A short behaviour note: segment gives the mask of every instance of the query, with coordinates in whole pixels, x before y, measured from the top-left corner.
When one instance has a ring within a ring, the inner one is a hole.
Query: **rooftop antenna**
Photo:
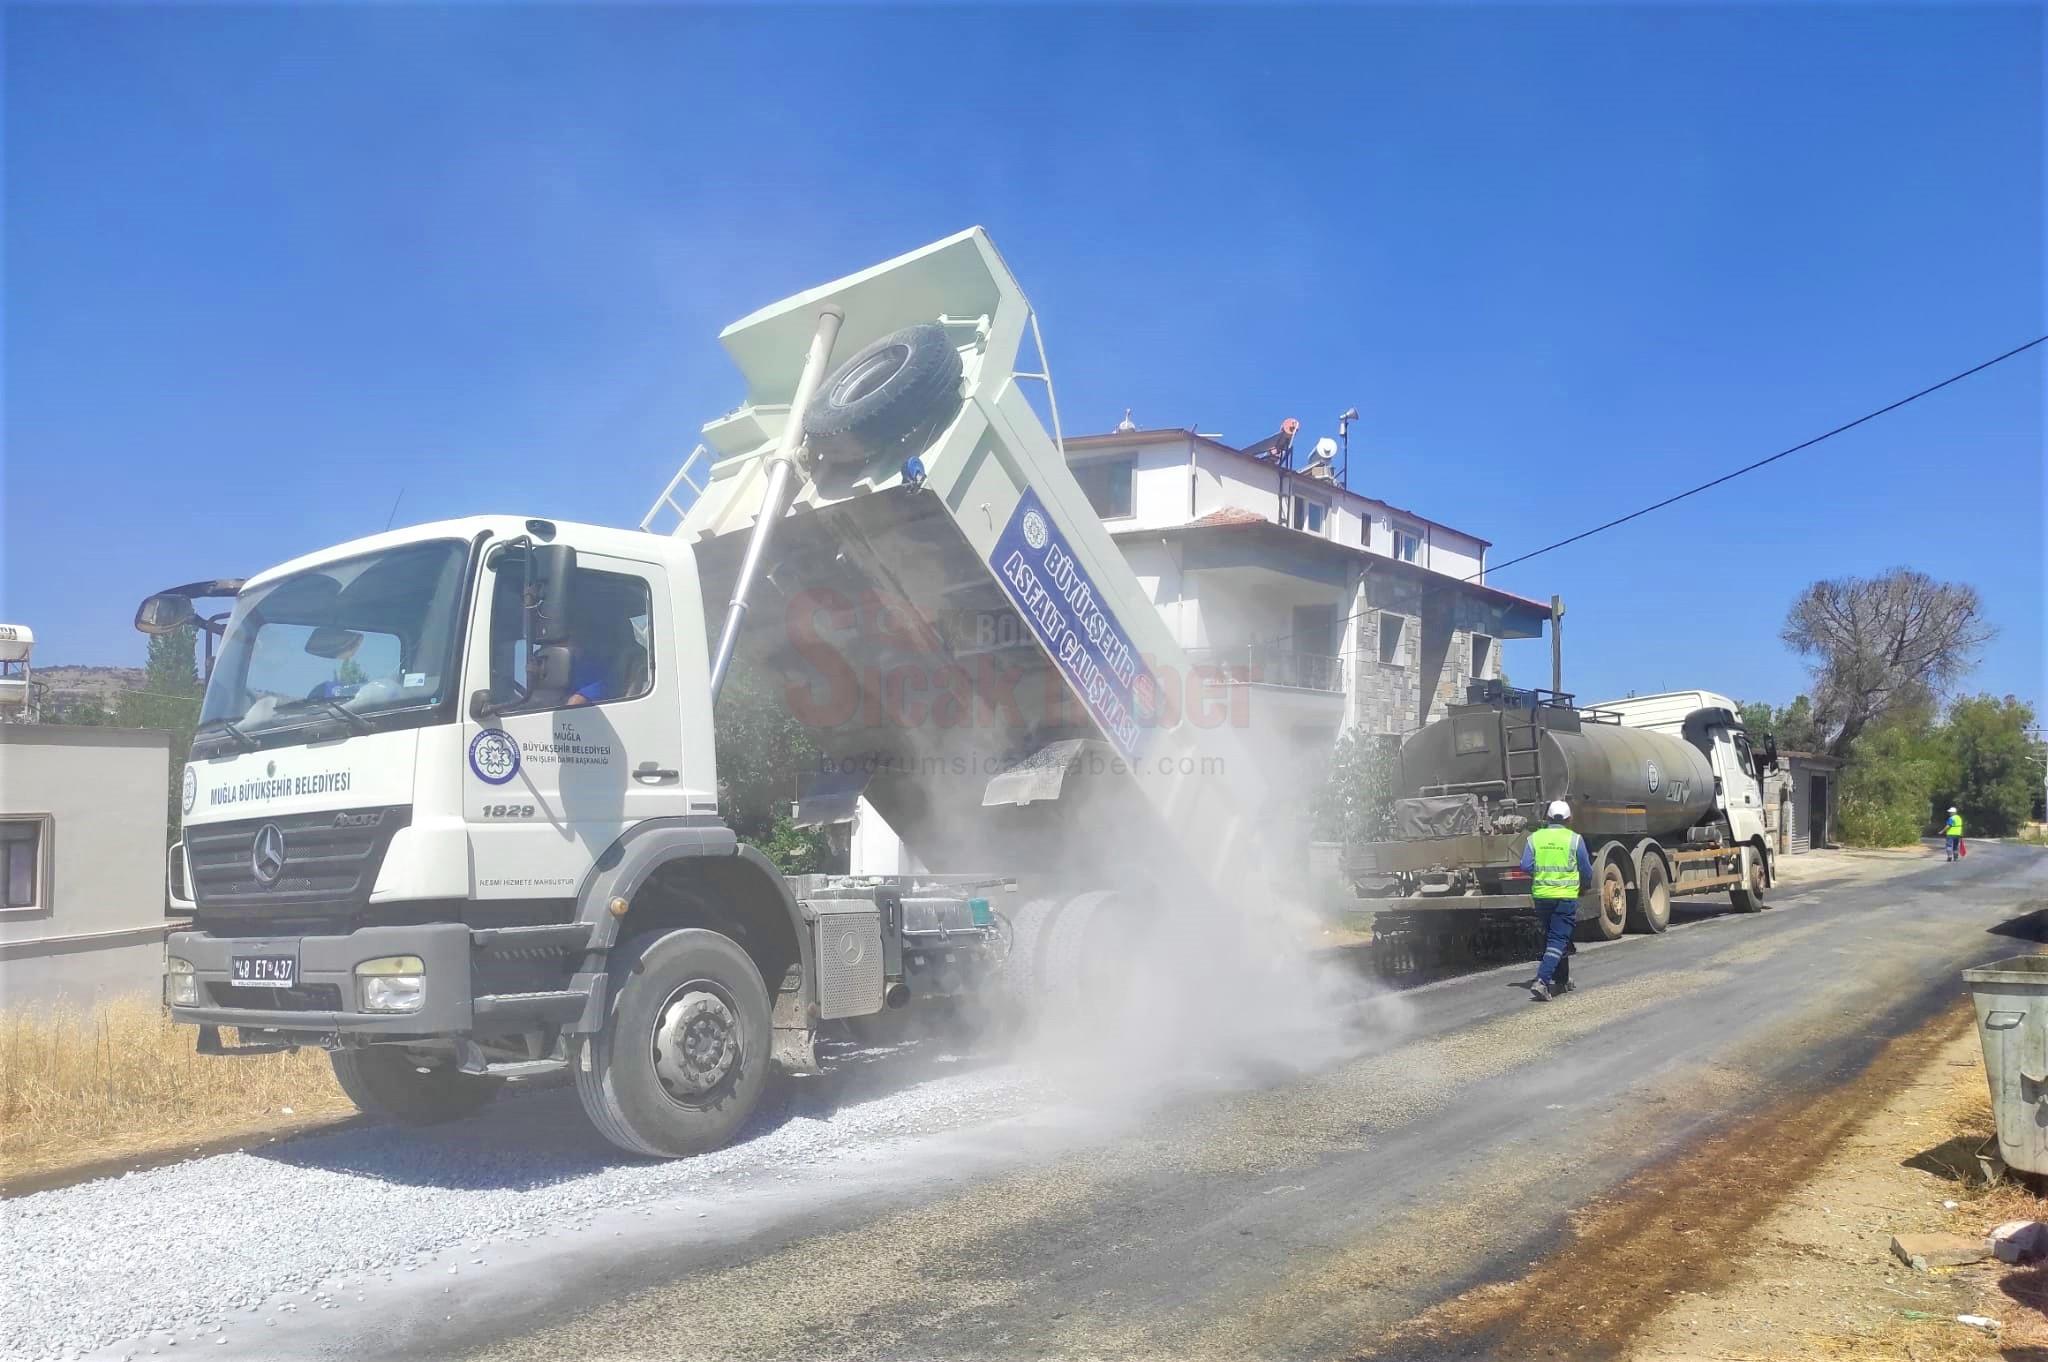
[[[1351,424],[1359,420],[1359,413],[1354,405],[1339,416],[1339,440],[1342,446],[1342,462],[1337,473],[1337,481],[1348,490],[1348,471],[1349,429]]]

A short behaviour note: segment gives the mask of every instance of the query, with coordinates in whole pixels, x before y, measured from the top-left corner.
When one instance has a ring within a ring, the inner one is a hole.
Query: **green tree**
[[[737,660],[727,677],[715,710],[715,734],[720,783],[720,806],[727,823],[745,841],[758,847],[789,874],[822,869],[829,850],[823,830],[795,828],[788,818],[801,773],[817,770],[823,755],[806,730],[787,710],[779,680]]]
[[[115,721],[115,714],[94,697],[80,695],[53,696],[43,703],[41,711],[43,719],[47,723],[86,726],[112,726]]]
[[[150,637],[142,689],[125,692],[117,699],[113,722],[120,727],[161,729],[171,733],[171,759],[169,787],[166,792],[167,827],[174,838],[180,825],[183,771],[200,711],[203,686],[197,671],[197,631],[189,626],[169,634]]]
[[[360,685],[369,680],[366,671],[352,656],[339,661],[335,669],[334,682],[343,685]]]
[[[1327,778],[1310,802],[1314,836],[1319,840],[1354,844],[1382,840],[1390,836],[1389,807],[1399,740],[1354,729],[1341,736],[1332,755]]]
[[[1745,702],[1740,704],[1738,716],[1744,729],[1752,735],[1774,732],[1774,708],[1767,702]]]
[[[1966,830],[1988,836],[2010,836],[2020,831],[2032,806],[2040,774],[2027,730],[2034,724],[2034,709],[2013,696],[1980,695],[1958,699],[1950,708],[1941,736],[1947,749],[1946,778],[1933,789],[1932,809],[1943,811],[1952,803],[1961,812]]]
[[[1765,702],[1751,702],[1740,705],[1740,715],[1744,728],[1753,735],[1774,734],[1781,749],[1788,751],[1815,751],[1819,745],[1810,698],[1802,694],[1794,699],[1791,705],[1776,708]]]
[[[1846,844],[1862,846],[1894,846],[1912,843],[1927,832],[1936,791],[1952,779],[1953,761],[1945,735],[1934,725],[1932,706],[1923,703],[1901,706],[1857,738],[1844,771],[1839,814],[1839,831]]]

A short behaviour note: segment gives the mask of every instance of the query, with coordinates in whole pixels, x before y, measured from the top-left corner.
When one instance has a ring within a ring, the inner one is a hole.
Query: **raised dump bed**
[[[936,871],[1003,871],[1068,885],[1241,888],[1257,874],[1266,786],[1242,731],[1231,727],[1222,678],[1193,669],[1093,511],[1019,385],[1018,348],[1036,329],[1029,303],[986,234],[979,227],[770,306],[728,327],[720,337],[748,383],[744,404],[704,428],[713,460],[705,488],[675,531],[695,544],[709,620],[724,614],[764,499],[769,470],[822,316],[843,313],[800,465],[800,484],[754,584],[736,656],[780,679],[790,708],[837,762],[873,772],[865,793],[920,860]],[[833,421],[908,370],[918,408],[885,416],[892,438],[837,441]]]

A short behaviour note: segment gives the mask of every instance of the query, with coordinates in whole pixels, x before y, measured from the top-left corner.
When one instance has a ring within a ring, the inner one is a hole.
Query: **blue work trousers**
[[[1551,900],[1537,899],[1536,906],[1546,934],[1545,946],[1537,978],[1546,985],[1566,983],[1569,979],[1569,956],[1576,951],[1572,940],[1577,920],[1577,900]]]

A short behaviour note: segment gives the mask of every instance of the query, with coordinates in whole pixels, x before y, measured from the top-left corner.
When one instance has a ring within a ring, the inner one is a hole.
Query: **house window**
[[[1327,503],[1312,497],[1297,495],[1291,497],[1290,523],[1293,529],[1316,535],[1325,535],[1329,508]]]
[[[1471,653],[1469,675],[1473,680],[1482,680],[1489,679],[1494,645],[1494,639],[1484,634],[1474,633],[1471,637]]]
[[[1398,614],[1382,611],[1379,615],[1379,657],[1382,664],[1399,665],[1403,659],[1402,645],[1406,618]]]
[[[1369,548],[1372,543],[1372,514],[1368,511],[1360,514],[1361,535],[1360,540],[1361,546]]]
[[[1289,651],[1323,657],[1333,657],[1339,652],[1337,606],[1333,605],[1295,606],[1291,613],[1292,640]]]
[[[1132,483],[1135,459],[1115,460],[1099,460],[1073,465],[1071,471],[1096,514],[1104,519],[1127,518],[1134,514]]]
[[[1396,525],[1393,531],[1393,556],[1398,560],[1410,563],[1420,563],[1422,558],[1423,537],[1420,531],[1412,528]]]
[[[41,909],[47,907],[45,854],[50,820],[46,817],[0,819],[0,909]]]

